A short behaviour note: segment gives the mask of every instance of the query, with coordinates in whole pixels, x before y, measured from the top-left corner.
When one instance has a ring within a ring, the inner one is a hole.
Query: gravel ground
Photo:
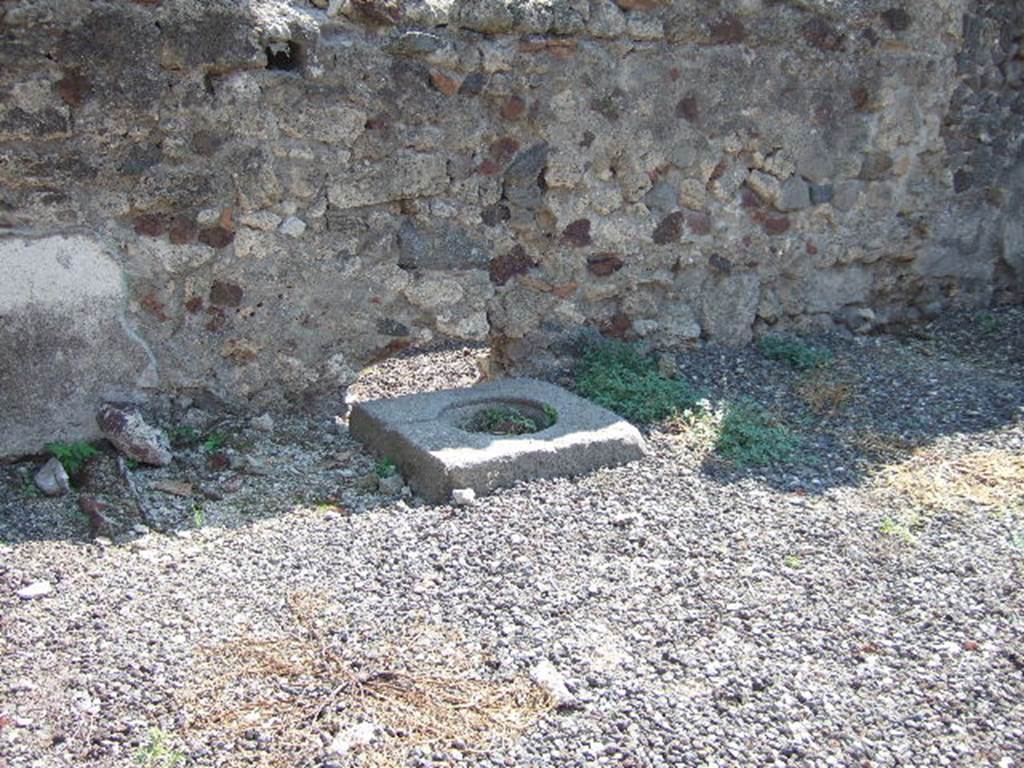
[[[414,627],[442,628],[479,665],[468,672],[489,681],[520,679],[547,658],[564,677],[577,703],[543,714],[519,739],[474,752],[471,744],[438,745],[409,754],[408,765],[551,766],[857,765],[872,766],[1024,766],[1024,495],[998,508],[956,504],[918,509],[880,480],[915,447],[953,458],[983,452],[1013,459],[1024,452],[1024,310],[1011,309],[949,317],[907,336],[816,339],[837,354],[824,382],[747,350],[697,349],[676,354],[680,372],[716,403],[752,397],[802,436],[792,465],[739,469],[713,456],[707,420],[687,429],[671,424],[648,431],[649,456],[640,462],[575,478],[521,484],[464,507],[434,506],[365,490],[375,461],[348,438],[343,425],[279,416],[271,432],[239,419],[213,419],[186,402],[167,409],[168,424],[192,423],[194,432],[178,432],[177,461],[166,469],[134,470],[145,519],[127,494],[109,453],[96,460],[73,496],[47,500],[30,492],[35,461],[0,468],[0,766],[132,766],[150,728],[160,728],[191,765],[264,765],[273,751],[272,723],[254,720],[245,732],[198,731],[190,725],[214,701],[197,695],[227,641],[288,635],[290,598],[301,593],[322,604],[348,659],[388,637],[399,643]],[[357,399],[473,383],[482,349],[444,349],[396,358],[369,370],[349,396]],[[93,532],[76,505],[81,495],[110,504],[108,529]],[[841,385],[843,403],[817,412],[806,400],[808,390]],[[350,724],[341,706],[317,725],[323,745]],[[312,765],[361,765],[374,748],[360,756],[318,755]],[[15,592],[43,579],[54,587],[45,597],[23,601]],[[894,532],[885,521],[907,519],[914,520]]]

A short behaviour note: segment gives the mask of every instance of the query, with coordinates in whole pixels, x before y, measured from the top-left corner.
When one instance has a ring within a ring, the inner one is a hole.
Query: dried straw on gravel
[[[942,509],[954,511],[968,511],[980,507],[999,513],[1024,512],[1024,456],[1004,450],[989,450],[970,452],[957,456],[948,456],[948,449],[931,448],[914,451],[907,460],[885,467],[877,478],[881,489],[894,493],[922,509]]]
[[[306,596],[294,595],[288,600],[293,622],[280,635],[261,639],[243,638],[208,649],[200,665],[197,685],[179,697],[187,716],[186,739],[222,746],[223,766],[248,765],[263,768],[292,768],[314,764],[325,750],[319,734],[342,732],[361,722],[376,725],[375,740],[350,752],[351,764],[376,768],[405,765],[414,748],[480,753],[512,741],[555,706],[550,696],[527,679],[497,680],[481,677],[482,656],[467,650],[466,643],[447,630],[428,625],[418,626],[401,636],[378,637],[361,647],[341,643],[324,618],[324,611]],[[250,749],[236,749],[242,740],[257,745]]]

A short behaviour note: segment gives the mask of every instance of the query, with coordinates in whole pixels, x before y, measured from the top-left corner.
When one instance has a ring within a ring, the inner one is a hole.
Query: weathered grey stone
[[[384,494],[395,496],[400,494],[405,484],[401,475],[397,474],[393,474],[379,479],[378,484],[378,491]]]
[[[622,35],[626,29],[626,19],[621,9],[611,0],[593,0],[591,7],[591,15],[588,26],[592,35],[599,38],[614,38]]]
[[[783,149],[772,153],[763,159],[762,166],[763,170],[781,180],[785,180],[794,174],[796,166],[789,153]]]
[[[861,307],[849,306],[842,309],[837,315],[836,319],[855,333],[862,334],[870,332],[874,328],[876,317],[875,312],[871,309],[867,307]]]
[[[837,210],[844,211],[850,211],[857,207],[863,188],[863,183],[853,180],[840,182],[835,185],[833,196],[831,203]]]
[[[548,187],[575,188],[580,184],[583,178],[586,166],[586,155],[576,147],[561,148],[553,154],[549,153],[544,173],[544,178]]]
[[[515,19],[510,5],[502,0],[479,0],[475,2],[459,2],[453,16],[461,26],[475,31],[494,34],[510,30],[515,25]]]
[[[702,309],[702,327],[709,339],[727,345],[742,345],[750,342],[753,336],[752,328],[757,312],[760,293],[760,280],[756,274],[745,272],[722,276],[712,279],[713,285],[705,287]]]
[[[676,299],[665,303],[654,318],[634,321],[634,330],[642,337],[656,338],[660,343],[675,347],[684,346],[701,336],[701,328],[690,305],[684,301]]]
[[[1024,283],[1024,221],[1019,220],[1007,219],[1004,223],[1000,242],[1002,259],[1010,268],[1017,278],[1018,282]]]
[[[471,237],[465,230],[453,225],[443,225],[437,229],[420,228],[412,219],[405,219],[398,231],[399,265],[405,269],[430,269],[434,270],[453,269],[483,269],[489,267],[491,255],[482,242]]]
[[[979,258],[976,254],[972,254],[969,247],[962,243],[950,245],[937,245],[921,250],[913,261],[913,269],[916,274],[931,278],[946,278],[953,277],[973,280],[990,281],[995,265],[994,254],[988,258]],[[976,247],[976,241],[972,243]]]
[[[241,217],[239,222],[242,226],[261,231],[273,231],[282,223],[282,217],[273,212],[264,210],[248,212]]]
[[[796,172],[814,184],[820,184],[831,178],[834,172],[834,158],[828,150],[812,142],[798,153],[796,164]]]
[[[446,162],[443,156],[405,151],[380,163],[340,173],[336,182],[329,187],[328,198],[331,205],[340,208],[351,208],[382,203],[390,201],[434,195],[443,192],[449,182]]]
[[[165,466],[170,463],[173,457],[167,436],[164,432],[147,424],[139,413],[107,403],[99,408],[96,419],[103,436],[128,458],[138,462],[156,466]]]
[[[661,180],[644,196],[644,203],[651,211],[660,215],[664,215],[676,209],[679,198],[679,196],[676,186],[665,180]]]
[[[455,489],[471,488],[479,495],[519,480],[582,473],[603,466],[621,464],[641,457],[645,443],[637,430],[617,416],[552,384],[529,379],[509,379],[466,389],[447,390],[355,404],[350,415],[350,434],[397,464],[411,487],[426,499],[438,504],[447,501]],[[537,421],[546,421],[543,405],[551,406],[557,414],[557,422],[537,433],[515,436],[497,436],[466,431],[464,427],[478,410],[506,403],[536,416]]]
[[[264,432],[271,433],[274,431],[275,423],[273,418],[270,413],[265,413],[259,416],[253,417],[250,421],[250,423],[253,428]]]
[[[542,199],[542,192],[539,182],[547,160],[549,149],[548,144],[543,142],[533,146],[519,154],[506,170],[504,177],[504,191],[506,198],[511,202],[529,208],[539,205]]]
[[[778,207],[783,211],[797,211],[810,207],[811,203],[810,192],[807,182],[799,176],[792,176],[782,184]]]
[[[280,224],[279,231],[283,234],[295,238],[301,238],[305,233],[308,225],[301,219],[295,216],[290,216]]]
[[[35,475],[35,485],[41,492],[48,496],[58,496],[70,491],[70,483],[69,478],[61,462],[55,457],[51,457]]]
[[[872,283],[872,275],[868,269],[860,265],[851,265],[840,268],[811,272],[802,279],[804,303],[811,313],[830,313],[846,304],[864,302],[869,297]]]

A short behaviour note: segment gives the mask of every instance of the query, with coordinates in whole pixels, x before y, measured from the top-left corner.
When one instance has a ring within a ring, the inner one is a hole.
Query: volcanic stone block
[[[552,384],[532,379],[510,379],[469,387],[353,404],[350,420],[350,434],[399,466],[409,485],[431,503],[446,503],[455,488],[470,488],[480,495],[521,480],[579,474],[604,466],[619,465],[642,457],[645,443],[637,429],[613,413]],[[513,407],[544,422],[545,405],[557,412],[555,423],[535,433],[520,435],[497,435],[468,431],[467,427],[475,415],[488,408]]]

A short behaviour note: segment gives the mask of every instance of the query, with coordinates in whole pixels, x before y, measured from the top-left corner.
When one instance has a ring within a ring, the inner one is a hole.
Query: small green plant
[[[631,344],[610,340],[603,340],[586,345],[575,368],[576,391],[584,397],[619,414],[630,421],[643,424],[659,421],[689,410],[697,410],[698,395],[687,382],[677,379],[667,379],[658,372],[656,360],[642,354]]]
[[[785,567],[795,570],[801,568],[802,562],[799,556],[791,554],[785,557],[784,562]]]
[[[208,453],[215,453],[221,449],[227,442],[227,436],[219,432],[211,432],[202,443],[202,449]]]
[[[391,476],[397,474],[397,468],[394,462],[385,457],[377,461],[374,468],[374,472],[378,478],[383,479]]]
[[[138,750],[135,755],[135,762],[144,768],[178,768],[186,763],[184,754],[170,745],[170,735],[158,728],[151,728],[148,732],[146,741]]]
[[[786,427],[778,423],[759,405],[752,401],[742,401],[728,406],[722,420],[715,448],[719,455],[741,466],[779,464],[786,463],[794,459],[800,440]]]
[[[1015,531],[1012,536],[1012,540],[1014,547],[1024,555],[1024,531]]]
[[[519,435],[533,433],[539,431],[537,423],[517,409],[510,407],[492,407],[479,412],[470,422],[469,431],[498,435]]]
[[[169,430],[169,436],[173,445],[177,447],[180,446],[190,446],[198,442],[199,438],[198,432],[194,427],[188,426],[177,426]]]
[[[192,513],[193,523],[195,528],[201,528],[205,523],[205,509],[202,504],[196,503],[192,505]]]
[[[99,455],[99,451],[88,443],[79,441],[70,443],[60,442],[49,443],[44,448],[61,463],[68,475],[75,475],[82,469],[89,460]]]
[[[545,403],[542,408],[547,421],[546,427],[544,428],[550,427],[557,423],[558,417],[556,409]]]
[[[914,512],[908,512],[897,518],[889,517],[885,517],[882,521],[879,530],[883,535],[898,538],[907,543],[912,543],[914,540],[914,530],[921,525],[922,519],[918,513]]]
[[[978,324],[982,334],[989,335],[996,333],[1000,327],[999,321],[993,314],[986,312],[979,314],[978,320]]]
[[[801,371],[806,371],[826,366],[834,360],[834,354],[828,349],[810,345],[796,339],[779,336],[766,336],[758,339],[757,346],[762,355],[769,359],[786,363],[796,370]]]

